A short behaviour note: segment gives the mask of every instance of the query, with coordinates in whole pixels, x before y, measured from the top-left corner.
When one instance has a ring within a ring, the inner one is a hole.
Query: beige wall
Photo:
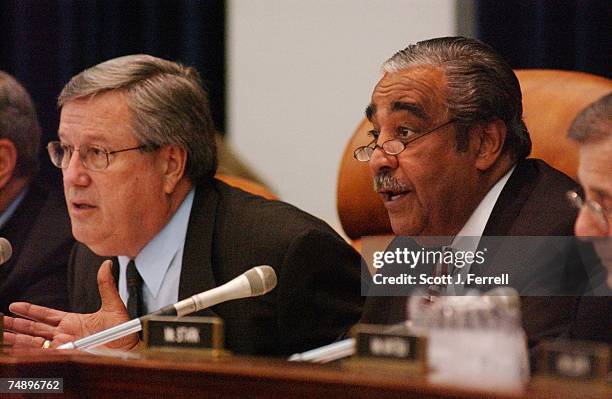
[[[227,73],[228,95],[228,133],[237,153],[255,169],[275,190],[281,198],[323,219],[338,229],[339,224],[335,207],[335,192],[339,159],[348,138],[363,116],[373,86],[379,78],[379,69],[382,62],[396,51],[415,41],[438,36],[454,35],[457,31],[455,12],[456,2],[450,0],[228,0],[228,69]]]

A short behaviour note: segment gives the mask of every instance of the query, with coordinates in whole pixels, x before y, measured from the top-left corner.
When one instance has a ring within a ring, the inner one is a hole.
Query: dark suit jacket
[[[565,193],[569,190],[579,189],[578,185],[564,174],[552,168],[542,160],[528,159],[518,162],[516,168],[499,196],[484,230],[483,236],[572,236],[577,212],[566,199]],[[609,308],[609,298],[579,298],[571,296],[522,296],[521,307],[523,318],[523,325],[532,346],[543,338],[563,335],[580,339],[596,339],[610,340],[611,330],[603,331],[602,325],[609,326],[610,315],[603,312]],[[406,297],[367,297],[362,322],[380,324],[396,324],[406,319]],[[572,263],[558,266],[559,270],[544,270],[544,266],[526,262],[516,262],[526,267],[533,267],[540,273],[554,273],[565,276],[565,281],[582,278],[581,270]],[[519,259],[535,259],[534,254],[521,250],[515,251]],[[474,263],[469,273],[481,274]],[[559,258],[566,261],[565,251]],[[483,270],[489,266],[483,264]],[[497,275],[489,272],[485,275]],[[597,324],[592,322],[598,320]]]
[[[249,354],[285,355],[310,349],[333,341],[344,333],[359,319],[363,299],[360,295],[360,257],[344,240],[322,221],[283,202],[271,201],[249,194],[218,181],[211,183],[198,185],[191,213],[184,252],[179,291],[179,299],[219,286],[254,266],[269,265],[275,269],[278,279],[278,286],[265,296],[231,301],[214,306],[206,315],[214,314],[224,319],[226,348],[238,353]],[[69,269],[69,291],[72,310],[78,312],[94,312],[100,307],[100,301],[96,281],[96,273],[103,259],[94,255],[86,246],[78,243],[72,253]]]
[[[0,231],[0,235],[8,239],[12,245],[13,253],[9,261],[0,267],[0,311],[8,314],[8,304],[17,301],[24,301],[60,309],[67,309],[66,268],[69,254],[74,242],[71,232],[70,224],[63,195],[60,191],[46,187],[39,182],[33,182],[19,207]]]

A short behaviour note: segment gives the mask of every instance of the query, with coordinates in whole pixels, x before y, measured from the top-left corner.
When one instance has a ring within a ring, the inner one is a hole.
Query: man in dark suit
[[[6,340],[16,345],[52,347],[155,310],[196,293],[221,285],[256,265],[267,264],[276,270],[279,285],[267,295],[216,305],[204,314],[219,315],[225,322],[227,348],[238,353],[274,355],[286,355],[331,342],[343,334],[359,318],[362,301],[359,290],[359,255],[325,223],[287,204],[251,195],[215,180],[216,158],[214,131],[206,98],[196,71],[179,64],[144,55],[135,55],[110,60],[80,73],[69,82],[59,97],[61,112],[58,142],[50,143],[48,149],[53,163],[62,169],[66,199],[77,244],[72,252],[69,268],[70,305],[73,311],[94,313],[65,313],[21,303],[10,305],[13,312],[36,321],[32,323],[20,318],[5,318],[5,327],[16,334],[6,334]],[[134,334],[108,345],[114,348],[131,349],[139,345],[138,337]],[[117,272],[114,279],[111,262]]]
[[[578,171],[579,179],[583,185],[586,196],[586,201],[576,195],[571,196],[580,211],[575,227],[576,235],[595,240],[595,247],[607,270],[607,285],[612,289],[612,250],[610,238],[612,234],[612,225],[611,220],[612,208],[612,147],[612,92],[587,107],[577,115],[569,130],[569,137],[580,145],[580,161]]]
[[[0,312],[7,313],[9,304],[16,301],[27,301],[40,305],[67,309],[66,268],[69,252],[74,242],[70,230],[69,220],[64,200],[61,192],[45,184],[37,176],[41,133],[34,106],[26,90],[12,76],[0,71],[0,236],[8,239],[12,246],[12,256],[6,263],[0,266]]]
[[[371,143],[354,151],[357,160],[369,162],[376,191],[380,193],[396,235],[413,236],[481,237],[486,236],[571,236],[576,212],[566,199],[565,192],[578,186],[569,178],[540,160],[526,159],[531,150],[531,139],[522,118],[522,97],[518,80],[509,65],[490,47],[476,40],[459,37],[448,37],[423,41],[398,52],[383,64],[383,75],[374,90],[365,114],[373,125]],[[550,292],[542,290],[538,296],[522,298],[524,328],[533,344],[543,337],[555,336],[568,331],[579,299],[569,296],[544,296]],[[362,321],[372,323],[394,323],[406,319],[406,297],[372,296],[367,298]],[[565,283],[583,272],[572,262],[567,265],[554,265],[554,277],[567,276]],[[522,264],[520,270],[530,271],[533,279],[541,278],[541,272],[551,272],[540,265]],[[477,275],[487,275],[487,267],[473,263],[465,269]],[[515,248],[513,252],[529,259],[537,259],[537,253],[521,253],[522,249]]]

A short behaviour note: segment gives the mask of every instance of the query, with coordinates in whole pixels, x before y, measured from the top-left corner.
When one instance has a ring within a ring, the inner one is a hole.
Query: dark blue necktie
[[[132,319],[145,315],[142,291],[142,285],[143,281],[132,259],[128,264],[126,272],[127,288],[129,296],[127,304],[127,308],[130,319]]]

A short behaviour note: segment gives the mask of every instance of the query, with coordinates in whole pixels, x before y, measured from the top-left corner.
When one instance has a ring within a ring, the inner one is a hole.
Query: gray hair
[[[568,137],[579,143],[584,144],[603,141],[612,137],[612,92],[611,92],[588,106],[577,115],[569,129]]]
[[[0,137],[10,140],[15,145],[17,152],[17,160],[14,175],[18,177],[30,177],[38,171],[41,134],[41,130],[34,105],[27,91],[17,80],[7,73],[0,71]]]
[[[456,146],[459,151],[466,150],[469,142],[468,129],[480,122],[488,122],[499,118],[507,125],[507,133],[502,151],[507,153],[515,160],[527,157],[531,151],[531,140],[527,129],[522,119],[522,96],[518,80],[509,64],[489,46],[477,40],[463,37],[444,37],[419,42],[396,53],[383,64],[382,71],[393,73],[415,66],[429,66],[440,69],[445,72],[448,92],[446,103],[452,118],[457,121]]]
[[[71,79],[59,95],[58,102],[59,108],[73,100],[91,96],[111,90],[119,90],[124,93],[128,107],[132,114],[134,134],[141,144],[151,148],[157,148],[167,145],[176,145],[186,149],[188,156],[185,175],[195,182],[201,178],[208,179],[214,176],[217,166],[215,131],[209,107],[207,95],[203,88],[198,72],[193,68],[151,56],[139,54],[120,57],[101,63],[83,71]]]

